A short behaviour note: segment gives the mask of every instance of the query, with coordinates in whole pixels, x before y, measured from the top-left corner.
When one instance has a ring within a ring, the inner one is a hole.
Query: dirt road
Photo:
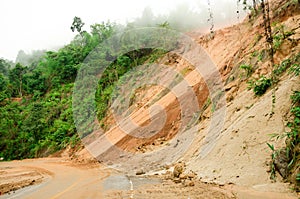
[[[78,198],[102,198],[102,188],[101,183],[105,177],[107,177],[110,173],[94,165],[90,166],[86,165],[72,165],[72,163],[58,158],[48,158],[46,159],[27,160],[8,162],[1,162],[0,167],[3,174],[1,177],[2,190],[7,189],[13,190],[26,185],[26,179],[42,179],[43,181],[41,184],[30,189],[25,189],[22,191],[17,191],[9,195],[5,195],[0,198],[74,198],[74,194]],[[25,172],[31,173],[31,175],[23,176],[25,175],[14,175],[15,169]],[[5,185],[3,177],[9,180]],[[21,182],[23,178],[23,183],[16,185],[16,182]]]
[[[185,187],[180,184],[176,184],[171,181],[163,181],[160,177],[153,178],[133,176],[126,176],[106,168],[96,163],[86,164],[75,164],[62,158],[44,158],[46,159],[23,160],[24,161],[0,162],[1,179],[0,184],[0,190],[7,193],[0,196],[1,199],[8,198],[48,198],[52,199],[59,198],[137,198],[202,198],[231,198],[215,185],[202,184],[198,181],[194,187]],[[232,197],[235,196],[230,193]]]
[[[28,198],[33,199],[48,198],[53,199],[60,198],[64,199],[73,198],[79,199],[84,198],[174,198],[240,198],[297,198],[296,195],[289,193],[282,193],[262,192],[249,188],[244,188],[233,185],[227,185],[205,184],[195,179],[193,186],[187,186],[177,182],[177,184],[170,180],[165,180],[162,176],[158,175],[153,177],[141,176],[126,176],[117,172],[95,163],[86,164],[76,164],[63,158],[44,158],[40,159],[6,162],[0,162],[0,190],[2,193],[0,199],[15,198]],[[2,194],[9,191],[10,193]]]

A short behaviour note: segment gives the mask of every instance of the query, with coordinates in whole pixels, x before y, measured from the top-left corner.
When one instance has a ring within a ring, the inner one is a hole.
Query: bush
[[[253,87],[254,94],[258,96],[262,96],[272,84],[272,80],[269,78],[264,77],[266,76],[262,76],[261,78],[256,81],[251,80],[247,82],[249,86],[248,85],[248,89],[252,89]]]
[[[241,69],[245,70],[246,74],[246,77],[250,77],[253,72],[253,69],[251,65],[243,64],[240,66],[240,70]]]
[[[255,84],[254,91],[255,95],[261,96],[262,95],[266,92],[268,88],[272,85],[271,80],[270,78],[267,78],[263,76],[264,77],[262,77],[258,80],[257,81]]]

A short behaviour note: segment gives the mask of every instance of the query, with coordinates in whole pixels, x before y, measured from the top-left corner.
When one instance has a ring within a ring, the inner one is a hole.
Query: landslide
[[[184,74],[185,80],[189,82],[197,96],[199,105],[202,109],[196,131],[188,132],[192,135],[196,134],[193,144],[181,159],[187,164],[187,169],[196,172],[201,181],[220,184],[234,184],[240,186],[251,187],[258,191],[269,191],[277,193],[288,191],[290,185],[278,175],[276,183],[270,178],[271,156],[272,152],[266,143],[272,143],[277,148],[285,147],[285,139],[277,140],[271,139],[270,134],[276,133],[283,134],[286,130],[286,126],[291,105],[290,95],[295,91],[300,89],[299,78],[285,71],[281,73],[275,86],[269,89],[261,96],[256,96],[252,90],[248,89],[250,80],[256,81],[261,77],[271,78],[273,69],[268,54],[268,47],[265,40],[263,15],[260,13],[251,15],[239,24],[204,35],[193,32],[189,33],[194,40],[204,48],[218,68],[223,81],[226,98],[226,111],[225,122],[223,126],[211,126],[212,117],[218,117],[218,111],[210,101],[209,91],[206,83],[193,66],[186,62],[184,58],[171,53],[161,59],[160,63],[170,66]],[[151,102],[158,104],[163,107],[167,114],[167,120],[161,132],[150,139],[136,139],[122,133],[122,130],[115,126],[108,130],[107,133],[118,147],[135,153],[147,153],[166,146],[173,138],[180,123],[180,108],[175,96],[167,92],[157,101],[157,97],[164,89],[152,87],[146,87],[135,92],[131,109],[130,116],[140,127],[149,123],[149,116],[146,110]],[[299,55],[300,23],[300,13],[299,4],[295,1],[272,1],[271,12],[272,29],[274,36],[280,36],[283,30],[288,36],[279,40],[275,40],[277,47],[274,56],[275,65],[280,65],[284,60],[293,59]],[[243,69],[241,65],[248,66],[249,71]],[[90,149],[94,147],[93,143],[88,142]],[[272,99],[275,93],[276,100],[273,104]],[[140,169],[138,163],[133,169]],[[222,128],[221,132],[217,132],[218,127]],[[211,127],[214,131],[208,132]]]

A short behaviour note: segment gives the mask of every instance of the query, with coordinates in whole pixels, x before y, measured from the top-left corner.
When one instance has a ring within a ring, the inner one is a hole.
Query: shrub
[[[259,96],[263,95],[272,84],[272,80],[269,78],[264,77],[266,76],[262,76],[261,78],[256,81],[251,80],[247,82],[248,84],[248,88],[249,90],[253,88],[253,90],[255,94],[255,95]]]
[[[241,69],[245,70],[247,78],[248,77],[250,77],[253,72],[253,69],[251,65],[243,64],[240,66],[240,70]]]

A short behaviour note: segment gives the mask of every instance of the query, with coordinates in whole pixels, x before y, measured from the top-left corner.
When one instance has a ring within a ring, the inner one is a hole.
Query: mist
[[[210,0],[210,7],[207,0],[129,0],[125,1],[113,0],[103,2],[96,0],[88,0],[84,1],[78,0],[70,1],[48,0],[43,1],[35,0],[22,1],[14,0],[1,2],[0,23],[1,23],[0,42],[0,57],[16,61],[17,53],[21,50],[28,54],[33,50],[45,49],[49,50],[61,46],[68,44],[76,35],[70,29],[71,23],[75,15],[79,17],[86,23],[84,28],[88,31],[90,25],[97,23],[105,22],[109,20],[118,24],[126,25],[128,23],[132,23],[136,26],[156,26],[167,21],[172,28],[183,32],[193,30],[207,31],[211,28],[216,29],[241,21],[246,14],[243,10],[242,2],[237,5],[237,0]],[[240,16],[236,16],[239,9]],[[213,21],[209,18],[211,13]]]
[[[135,18],[132,23],[139,27],[150,26],[156,26],[163,23],[167,22],[173,29],[184,32],[187,31],[198,30],[203,31],[203,34],[209,30],[214,30],[235,24],[240,22],[244,19],[248,12],[244,9],[244,5],[236,2],[232,1],[221,0],[216,3],[216,1],[210,1],[213,3],[209,6],[208,3],[203,1],[198,1],[196,5],[191,6],[190,4],[184,2],[177,5],[166,14],[153,14],[156,12],[150,7],[146,7],[143,11],[140,17]]]

